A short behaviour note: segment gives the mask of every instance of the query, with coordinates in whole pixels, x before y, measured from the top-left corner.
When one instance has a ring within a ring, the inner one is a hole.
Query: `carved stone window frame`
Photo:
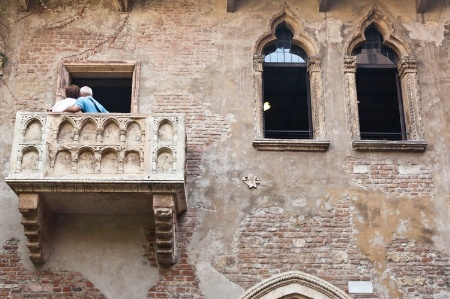
[[[67,86],[70,85],[71,75],[76,74],[82,74],[93,78],[101,76],[112,78],[132,78],[132,88],[130,113],[138,113],[139,103],[139,88],[140,66],[140,62],[136,61],[116,61],[112,62],[108,61],[103,61],[101,62],[78,62],[74,63],[70,62],[61,62],[58,71],[58,78],[56,94],[56,101],[62,100],[64,97],[64,91]]]
[[[420,96],[416,62],[409,46],[401,37],[396,34],[393,26],[388,17],[381,13],[375,5],[363,19],[360,24],[358,32],[349,38],[345,45],[344,68],[344,81],[345,97],[348,109],[348,125],[352,134],[352,146],[354,150],[400,151],[425,151],[427,143],[424,139],[423,125],[421,119]],[[400,59],[397,66],[399,74],[403,102],[405,123],[408,140],[397,141],[375,140],[362,140],[360,134],[359,121],[358,102],[356,84],[356,75],[357,69],[356,56],[352,56],[352,50],[365,40],[364,32],[370,26],[374,26],[382,35],[384,40],[384,44],[396,52]]]
[[[286,5],[283,11],[271,19],[269,23],[269,28],[267,32],[259,38],[254,49],[253,66],[254,95],[255,103],[255,117],[254,126],[255,134],[253,142],[253,146],[259,150],[268,150],[281,151],[285,150],[294,151],[326,151],[330,145],[330,141],[326,140],[325,117],[325,108],[322,83],[321,60],[318,55],[319,53],[319,47],[307,33],[303,30],[303,25],[298,22],[299,19]],[[276,42],[275,30],[281,24],[285,25],[293,34],[292,43],[302,48],[308,54],[307,68],[310,84],[312,124],[313,128],[313,139],[279,139],[265,138],[263,126],[264,121],[263,108],[263,70],[264,58],[263,51],[266,46]]]

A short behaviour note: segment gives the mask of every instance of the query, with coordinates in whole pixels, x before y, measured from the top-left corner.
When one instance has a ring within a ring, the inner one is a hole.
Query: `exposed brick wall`
[[[218,50],[213,41],[216,37],[216,32],[212,22],[207,19],[197,17],[199,12],[204,9],[210,9],[205,5],[199,5],[198,0],[156,0],[149,3],[147,9],[155,13],[152,17],[147,19],[138,25],[136,33],[133,37],[133,41],[139,48],[144,49],[148,55],[149,63],[152,69],[157,73],[159,78],[165,78],[169,76],[189,76],[194,75],[203,70],[209,64],[217,61]]]
[[[61,298],[99,299],[106,298],[91,282],[84,278],[79,273],[70,271],[60,270],[52,270],[31,272],[24,268],[20,261],[20,256],[18,253],[18,239],[10,239],[3,244],[3,250],[0,254],[0,298]]]
[[[159,272],[159,282],[149,290],[147,298],[168,298],[173,299],[177,298],[196,299],[200,299],[204,298],[202,291],[200,287],[200,282],[196,274],[196,267],[188,263],[188,249],[190,240],[198,225],[197,212],[195,209],[191,209],[184,213],[179,217],[178,236],[177,241],[179,261],[174,265],[170,267],[160,267]],[[146,256],[152,266],[156,266],[156,261],[154,253],[154,245],[155,241],[154,234],[149,234],[149,244]]]
[[[377,159],[366,160],[354,158],[347,159],[347,170],[351,175],[351,179],[356,185],[365,189],[376,190],[395,195],[403,195],[416,196],[429,195],[434,192],[434,181],[430,166],[418,164],[406,165],[399,164],[398,161],[386,159],[384,160],[375,160]]]
[[[189,176],[196,176],[200,174],[200,166],[202,155],[206,148],[226,138],[231,130],[231,125],[223,116],[213,113],[205,108],[199,100],[189,95],[156,95],[152,108],[152,113],[186,113],[187,155],[187,170]]]
[[[438,252],[426,245],[418,244],[409,240],[396,239],[387,248],[386,258],[387,262],[387,269],[392,275],[400,289],[405,295],[404,299],[409,298],[434,299],[437,294],[443,292],[447,292],[447,297],[450,293],[450,267],[449,258],[442,253]]]
[[[80,29],[75,31],[64,29],[37,29],[33,34],[27,35],[28,38],[20,52],[17,67],[17,71],[18,77],[15,79],[27,83],[27,89],[13,91],[15,99],[14,104],[14,110],[42,111],[49,107],[44,106],[46,96],[44,92],[49,90],[47,85],[51,82],[56,82],[57,67],[60,60],[58,57],[63,57],[62,53],[67,53],[67,56],[77,53],[82,53],[94,47],[108,38],[104,35]],[[52,92],[57,89],[55,85],[51,90]]]
[[[76,272],[61,270],[52,270],[31,272],[24,268],[20,261],[21,257],[18,253],[18,239],[11,239],[3,244],[3,250],[0,254],[0,298],[9,298],[13,299],[26,298],[78,298],[89,299],[94,298],[99,299],[106,298],[92,283]],[[177,264],[170,267],[160,267],[159,282],[148,291],[147,298],[168,298],[172,299],[179,298],[200,299],[204,298],[200,286],[200,282],[196,274],[196,268],[188,262],[188,249],[190,240],[198,225],[197,209],[191,209],[179,217],[178,235],[177,242],[179,258]],[[154,228],[149,228],[148,243],[145,247],[144,257],[148,260],[150,267],[159,267],[156,261]]]
[[[359,253],[352,236],[352,223],[348,199],[344,199],[329,210],[323,211],[306,221],[300,221],[297,215],[287,213],[280,207],[259,208],[247,216],[241,223],[235,235],[235,243],[233,247],[235,254],[218,256],[214,262],[214,267],[232,281],[247,289],[265,279],[280,273],[293,270],[302,271],[321,278],[344,290],[347,290],[347,281],[352,280],[372,280],[371,274],[372,266],[367,257]],[[375,294],[369,294],[363,298],[376,298]]]

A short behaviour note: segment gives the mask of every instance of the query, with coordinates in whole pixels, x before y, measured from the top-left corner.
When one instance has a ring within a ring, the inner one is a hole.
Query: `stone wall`
[[[275,275],[289,271],[302,271],[322,279],[348,293],[348,281],[364,281],[373,284],[373,293],[349,293],[352,298],[406,298],[441,299],[450,297],[449,236],[450,181],[448,155],[450,106],[447,99],[450,88],[450,71],[447,67],[450,57],[450,0],[429,1],[425,14],[417,13],[414,1],[330,0],[326,12],[319,12],[316,0],[296,1],[246,0],[234,1],[234,12],[226,12],[226,0],[176,0],[132,1],[130,12],[118,12],[109,0],[29,1],[29,12],[19,12],[18,1],[6,0],[0,4],[0,49],[8,58],[0,73],[0,131],[0,244],[4,244],[0,254],[0,298],[203,298],[226,299],[238,298],[246,290]],[[5,182],[9,169],[16,111],[44,112],[58,98],[61,63],[140,62],[137,109],[139,113],[185,113],[188,210],[178,218],[178,262],[171,267],[158,265],[156,258],[155,230],[151,211],[138,215],[56,214],[53,255],[45,265],[38,267],[30,263],[17,198]],[[375,5],[382,19],[376,19],[394,33],[390,40],[400,39],[417,62],[417,72],[420,119],[427,147],[424,152],[393,150],[354,150],[351,113],[346,97],[344,60],[349,42],[353,40]],[[253,145],[259,114],[254,65],[255,50],[268,35],[272,23],[283,18],[296,24],[301,37],[307,38],[319,62],[315,75],[323,85],[315,89],[323,99],[320,106],[321,136],[331,144],[323,151],[258,151]],[[249,177],[257,177],[252,189],[242,180]]]

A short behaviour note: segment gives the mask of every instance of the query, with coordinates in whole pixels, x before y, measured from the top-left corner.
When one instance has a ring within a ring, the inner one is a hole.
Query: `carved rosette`
[[[22,215],[22,220],[21,222],[24,227],[25,235],[28,239],[27,246],[29,250],[29,259],[35,264],[42,264],[46,262],[51,254],[52,242],[52,216],[51,212],[40,198],[38,194],[19,194],[19,210]]]
[[[356,76],[355,78],[356,70],[356,56],[344,56],[344,87],[345,95],[347,102],[347,108],[350,116],[348,119],[348,124],[350,128],[352,135],[353,139],[360,139],[359,121],[358,102],[356,88]]]

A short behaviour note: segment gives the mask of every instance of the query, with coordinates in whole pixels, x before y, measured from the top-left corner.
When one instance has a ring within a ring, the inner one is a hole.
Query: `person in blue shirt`
[[[101,104],[92,97],[93,93],[91,88],[87,86],[83,86],[80,90],[80,97],[76,100],[75,104],[70,107],[66,108],[63,112],[71,112],[75,113],[81,111],[85,113],[109,113]]]

